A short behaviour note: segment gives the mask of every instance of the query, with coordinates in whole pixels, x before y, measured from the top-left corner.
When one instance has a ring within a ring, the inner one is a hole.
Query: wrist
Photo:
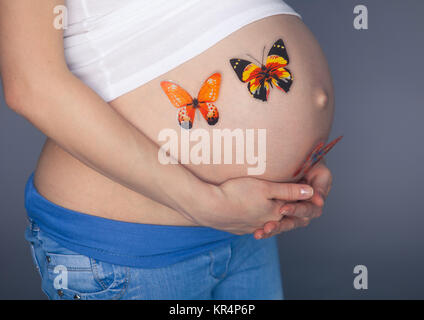
[[[199,181],[187,195],[182,203],[182,210],[189,216],[191,220],[202,226],[213,227],[214,218],[222,211],[222,206],[224,202],[223,194],[219,186],[218,186],[201,181]]]

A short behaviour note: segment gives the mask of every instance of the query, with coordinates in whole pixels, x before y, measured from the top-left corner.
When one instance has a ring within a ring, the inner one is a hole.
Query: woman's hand
[[[313,195],[313,190],[308,184],[284,183],[278,183],[270,182],[253,178],[236,178],[229,180],[217,187],[210,190],[206,199],[205,197],[202,207],[197,209],[205,212],[197,212],[197,220],[198,224],[215,228],[236,234],[252,233],[257,229],[261,227],[268,221],[279,221],[281,218],[281,204],[283,203],[310,199]]]
[[[254,232],[254,237],[257,239],[269,238],[282,232],[286,232],[299,227],[304,227],[308,225],[311,219],[316,218],[321,216],[324,203],[330,191],[332,183],[332,175],[330,171],[322,161],[311,169],[301,182],[309,185],[314,189],[314,193],[313,197],[305,201],[286,203],[281,207],[282,217],[280,221],[270,221],[264,224],[262,228],[258,229]]]
[[[202,181],[181,165],[164,166],[159,163],[157,158],[159,147],[115,110],[91,89],[69,71],[64,57],[63,30],[56,30],[52,24],[52,13],[55,6],[65,4],[64,0],[46,0],[42,1],[22,0],[18,1],[0,0],[0,70],[6,101],[10,108],[24,117],[62,148],[86,165],[112,180],[153,200],[177,211],[191,221],[238,234],[251,233],[260,228],[268,221],[279,221],[281,202],[309,199],[313,194],[301,193],[302,187],[307,191],[310,187],[305,185],[273,183],[250,178],[233,179],[218,186],[210,185]],[[19,16],[19,24],[15,21]],[[302,210],[298,209],[296,215]]]
[[[162,165],[158,160],[159,147],[150,139],[136,128],[84,83],[69,71],[64,57],[63,30],[58,30],[53,27],[53,10],[56,6],[65,4],[64,0],[45,0],[41,1],[25,0],[14,1],[0,0],[0,70],[6,101],[10,108],[25,118],[63,149],[92,169],[126,187],[178,212],[190,221],[202,225],[207,225],[239,233],[250,233],[270,220],[278,220],[278,205],[271,198],[297,201],[303,197],[287,197],[284,192],[295,196],[295,191],[279,185],[252,179],[235,179],[226,183],[219,187],[205,183],[181,165]]]

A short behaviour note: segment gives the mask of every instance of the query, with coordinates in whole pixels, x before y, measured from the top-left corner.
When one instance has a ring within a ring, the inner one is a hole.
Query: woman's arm
[[[200,189],[209,188],[180,166],[160,166],[157,160],[157,147],[115,111],[94,92],[71,73],[66,66],[63,50],[62,30],[56,30],[53,26],[53,8],[63,1],[51,0],[36,1],[24,0],[10,1],[2,0],[0,10],[0,45],[2,49],[0,55],[0,67],[7,104],[75,157],[104,175],[118,182],[182,212],[188,211],[179,204],[189,202],[189,193],[182,187],[190,185]],[[180,181],[179,186],[175,185],[174,181]]]
[[[305,199],[311,196],[301,192],[302,187],[311,191],[310,187],[301,185],[272,183],[249,178],[234,179],[220,186],[216,186],[204,183],[180,165],[161,165],[157,159],[158,147],[122,117],[93,91],[84,84],[68,70],[64,57],[62,31],[53,27],[53,7],[63,4],[63,0],[45,0],[41,1],[25,0],[0,0],[0,70],[7,104],[76,158],[111,179],[135,191],[176,210],[194,222],[236,233],[252,232],[268,220],[277,220],[281,204],[272,199],[291,200]],[[194,198],[192,190],[197,190]],[[247,193],[249,200],[245,200]]]

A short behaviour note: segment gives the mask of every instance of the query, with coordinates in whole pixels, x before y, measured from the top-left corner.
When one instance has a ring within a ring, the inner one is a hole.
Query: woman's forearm
[[[0,0],[0,73],[7,103],[13,110],[22,115],[65,150],[87,165],[117,182],[180,212],[187,216],[189,210],[196,211],[197,199],[189,198],[192,193],[188,191],[194,188],[210,190],[213,186],[202,182],[181,165],[161,166],[157,158],[158,147],[121,116],[92,90],[70,72],[65,62],[63,42],[63,30],[53,27],[54,8],[65,4],[63,0],[46,0],[42,1],[22,0],[16,1]],[[185,204],[190,204],[190,209],[185,208]]]
[[[45,0],[41,1],[25,0],[0,0],[0,71],[7,104],[15,111],[22,115],[64,149],[87,165],[113,180],[156,201],[176,210],[192,221],[202,225],[240,234],[252,232],[268,221],[278,221],[281,217],[280,209],[281,202],[310,199],[313,192],[310,186],[304,185],[274,183],[251,178],[232,179],[218,186],[211,185],[203,182],[180,165],[161,165],[158,160],[158,146],[141,133],[104,101],[92,90],[71,73],[67,67],[63,47],[63,32],[53,27],[53,13],[56,6],[64,4],[64,0]]]
[[[36,127],[67,151],[85,164],[113,180],[160,203],[178,211],[193,221],[197,222],[191,212],[196,212],[196,199],[192,199],[190,190],[204,190],[203,195],[210,194],[209,189],[214,187],[201,181],[181,165],[161,165],[158,160],[158,146],[134,127],[94,92],[69,72],[61,72],[56,75],[41,76],[32,84],[26,80],[25,92],[16,92],[20,97],[16,99],[16,110],[27,119]]]
[[[23,116],[72,155],[95,170],[121,184],[156,201],[176,210],[195,223],[239,234],[253,232],[267,221],[280,219],[280,201],[306,199],[311,197],[312,191],[309,186],[268,182],[251,178],[232,179],[217,187],[203,182],[181,165],[161,165],[157,157],[159,147],[134,127],[94,92],[69,72],[53,72],[38,78],[38,82],[30,82],[31,77],[22,80],[24,90],[18,90],[7,99],[12,108]],[[310,189],[308,194],[304,188]]]

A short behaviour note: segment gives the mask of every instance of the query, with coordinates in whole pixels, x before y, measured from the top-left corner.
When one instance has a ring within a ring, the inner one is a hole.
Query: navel
[[[329,95],[324,89],[320,89],[316,91],[314,99],[314,104],[318,107],[316,108],[322,109],[326,108],[329,104],[329,99],[330,101]]]

